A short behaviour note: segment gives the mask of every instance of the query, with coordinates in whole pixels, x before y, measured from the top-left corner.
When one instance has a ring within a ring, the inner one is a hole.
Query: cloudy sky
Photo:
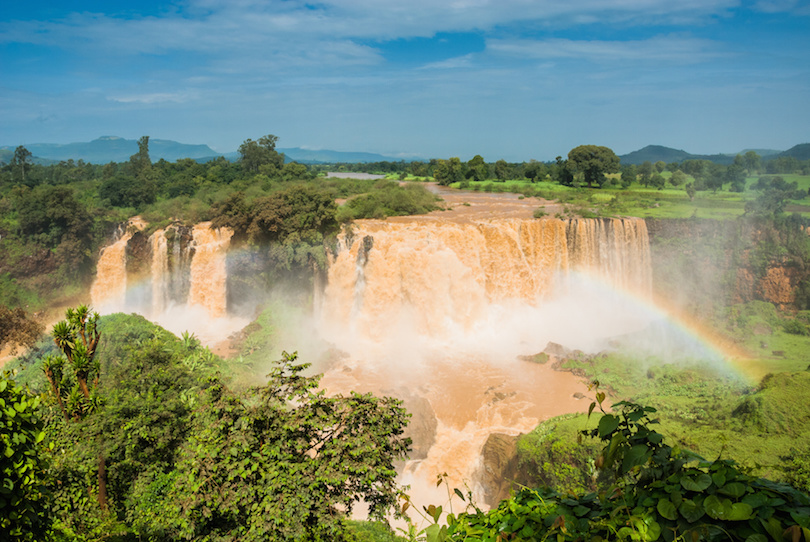
[[[785,149],[810,140],[810,0],[263,0],[184,0],[173,2],[118,0],[45,0],[31,3],[5,2],[0,17],[0,145],[86,141],[108,134],[134,139],[142,135],[210,146],[220,152],[234,151],[243,140],[269,134],[279,135],[279,146],[375,152],[398,156],[441,157],[483,155],[486,160],[550,160],[582,143],[608,145],[620,155],[653,143],[700,153],[734,152],[747,148]]]

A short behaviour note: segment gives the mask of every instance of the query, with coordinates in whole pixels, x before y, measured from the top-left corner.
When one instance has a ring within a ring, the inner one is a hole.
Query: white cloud
[[[114,96],[110,96],[109,99],[116,102],[123,103],[158,104],[161,103],[183,103],[189,101],[193,96],[187,93],[164,92],[162,93],[155,93],[135,94]]]
[[[558,58],[583,59],[600,63],[626,61],[648,61],[671,62],[688,64],[699,63],[725,55],[718,50],[718,44],[708,40],[678,36],[658,36],[645,40],[623,41],[553,39],[539,40],[515,40],[493,39],[487,41],[487,51],[496,54],[531,59],[554,59]]]
[[[421,69],[439,69],[443,70],[450,69],[456,69],[469,68],[473,67],[473,60],[475,55],[470,54],[460,56],[451,58],[441,61],[425,64]]]
[[[810,15],[810,3],[806,0],[759,0],[754,5],[755,9],[767,13],[791,13],[795,15],[805,16]]]
[[[312,7],[303,0],[238,1],[224,0],[190,0],[183,12],[173,12],[161,17],[121,18],[89,13],[75,13],[64,19],[55,21],[19,21],[0,23],[0,42],[34,43],[68,48],[86,46],[101,47],[118,52],[158,54],[170,51],[197,51],[209,54],[258,48],[268,52],[279,49],[302,50],[304,44],[319,42],[333,43],[345,40],[374,39],[384,40],[419,36],[428,38],[438,32],[485,31],[504,25],[532,23],[550,25],[633,23],[648,24],[653,21],[670,24],[677,20],[699,21],[710,15],[722,14],[737,6],[738,0],[589,0],[462,0],[441,1],[433,0],[327,0]],[[773,2],[790,0],[762,0]]]

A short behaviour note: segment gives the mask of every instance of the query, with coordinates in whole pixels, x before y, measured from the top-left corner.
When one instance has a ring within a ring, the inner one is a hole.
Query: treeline
[[[569,186],[577,186],[582,183],[592,187],[628,187],[637,182],[646,187],[663,188],[668,184],[677,187],[686,185],[688,181],[694,181],[694,191],[722,189],[726,184],[734,191],[743,191],[746,176],[761,175],[810,174],[810,160],[801,161],[790,155],[764,160],[754,150],[736,156],[731,164],[725,165],[702,159],[691,159],[680,162],[647,161],[639,165],[621,165],[618,157],[610,148],[592,145],[583,145],[573,149],[566,158],[559,156],[554,161],[544,162],[533,160],[519,163],[502,160],[487,163],[480,154],[465,162],[457,157],[424,161],[387,161],[351,164],[340,163],[309,166],[312,171],[342,171],[389,175],[396,174],[402,179],[413,177],[426,179],[431,178],[444,185],[460,183],[462,188],[470,186],[469,183],[488,181],[503,182],[507,180],[550,181]],[[585,172],[586,168],[593,172],[590,183]],[[662,174],[666,171],[672,174],[668,179]]]
[[[393,181],[324,179],[302,164],[287,161],[275,148],[277,137],[268,134],[257,141],[248,139],[239,147],[240,159],[234,163],[223,158],[201,163],[191,159],[152,162],[149,156],[149,137],[139,139],[138,150],[127,162],[98,165],[70,160],[47,166],[32,164],[30,153],[20,146],[10,163],[0,168],[0,304],[35,311],[55,302],[77,299],[89,286],[100,249],[110,243],[119,226],[134,215],[140,215],[155,229],[175,220],[190,224],[208,221],[235,229],[237,243],[260,244],[267,253],[269,245],[284,244],[273,251],[275,266],[290,273],[325,265],[324,239],[336,233],[340,223],[354,219],[418,213],[434,209],[436,198],[420,187],[405,188]],[[338,197],[351,200],[340,210],[334,202]]]

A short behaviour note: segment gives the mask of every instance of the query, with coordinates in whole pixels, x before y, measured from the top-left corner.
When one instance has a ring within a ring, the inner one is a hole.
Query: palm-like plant
[[[64,358],[50,356],[43,361],[43,370],[51,385],[51,390],[55,396],[66,419],[72,418],[79,419],[92,410],[94,392],[100,378],[100,364],[95,358],[96,349],[100,338],[100,333],[97,328],[99,315],[84,305],[67,310],[65,319],[55,324],[52,333],[56,345],[64,354]],[[67,406],[64,401],[65,391],[63,382],[64,378],[65,357],[72,370],[76,380],[76,387],[68,396]],[[81,393],[82,400],[78,401],[73,392]]]
[[[97,392],[100,376],[100,362],[94,358],[100,338],[98,327],[99,314],[90,310],[85,304],[76,308],[66,310],[66,318],[55,325],[52,332],[55,344],[63,353],[65,357],[49,356],[43,360],[42,367],[51,386],[51,390],[66,420],[82,421],[88,414],[98,409],[101,404],[101,398]],[[103,454],[98,455],[98,501],[102,510],[107,510],[106,471],[106,461]],[[72,370],[72,375],[67,374],[64,369],[67,364]],[[75,382],[71,390],[66,391],[71,382]]]

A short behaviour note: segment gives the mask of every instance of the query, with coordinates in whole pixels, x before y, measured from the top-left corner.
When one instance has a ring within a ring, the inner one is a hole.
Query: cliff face
[[[758,218],[743,218],[736,220],[721,221],[694,219],[670,220],[647,219],[652,252],[653,282],[657,293],[673,301],[676,305],[698,313],[731,303],[742,303],[754,300],[770,302],[782,309],[790,310],[807,308],[808,301],[801,292],[810,282],[810,240],[805,229],[789,220],[780,222]]]
[[[766,270],[765,276],[760,279],[757,284],[757,292],[758,298],[784,307],[793,306],[797,301],[796,291],[798,284],[803,277],[799,270],[794,267],[779,267],[771,267]]]

